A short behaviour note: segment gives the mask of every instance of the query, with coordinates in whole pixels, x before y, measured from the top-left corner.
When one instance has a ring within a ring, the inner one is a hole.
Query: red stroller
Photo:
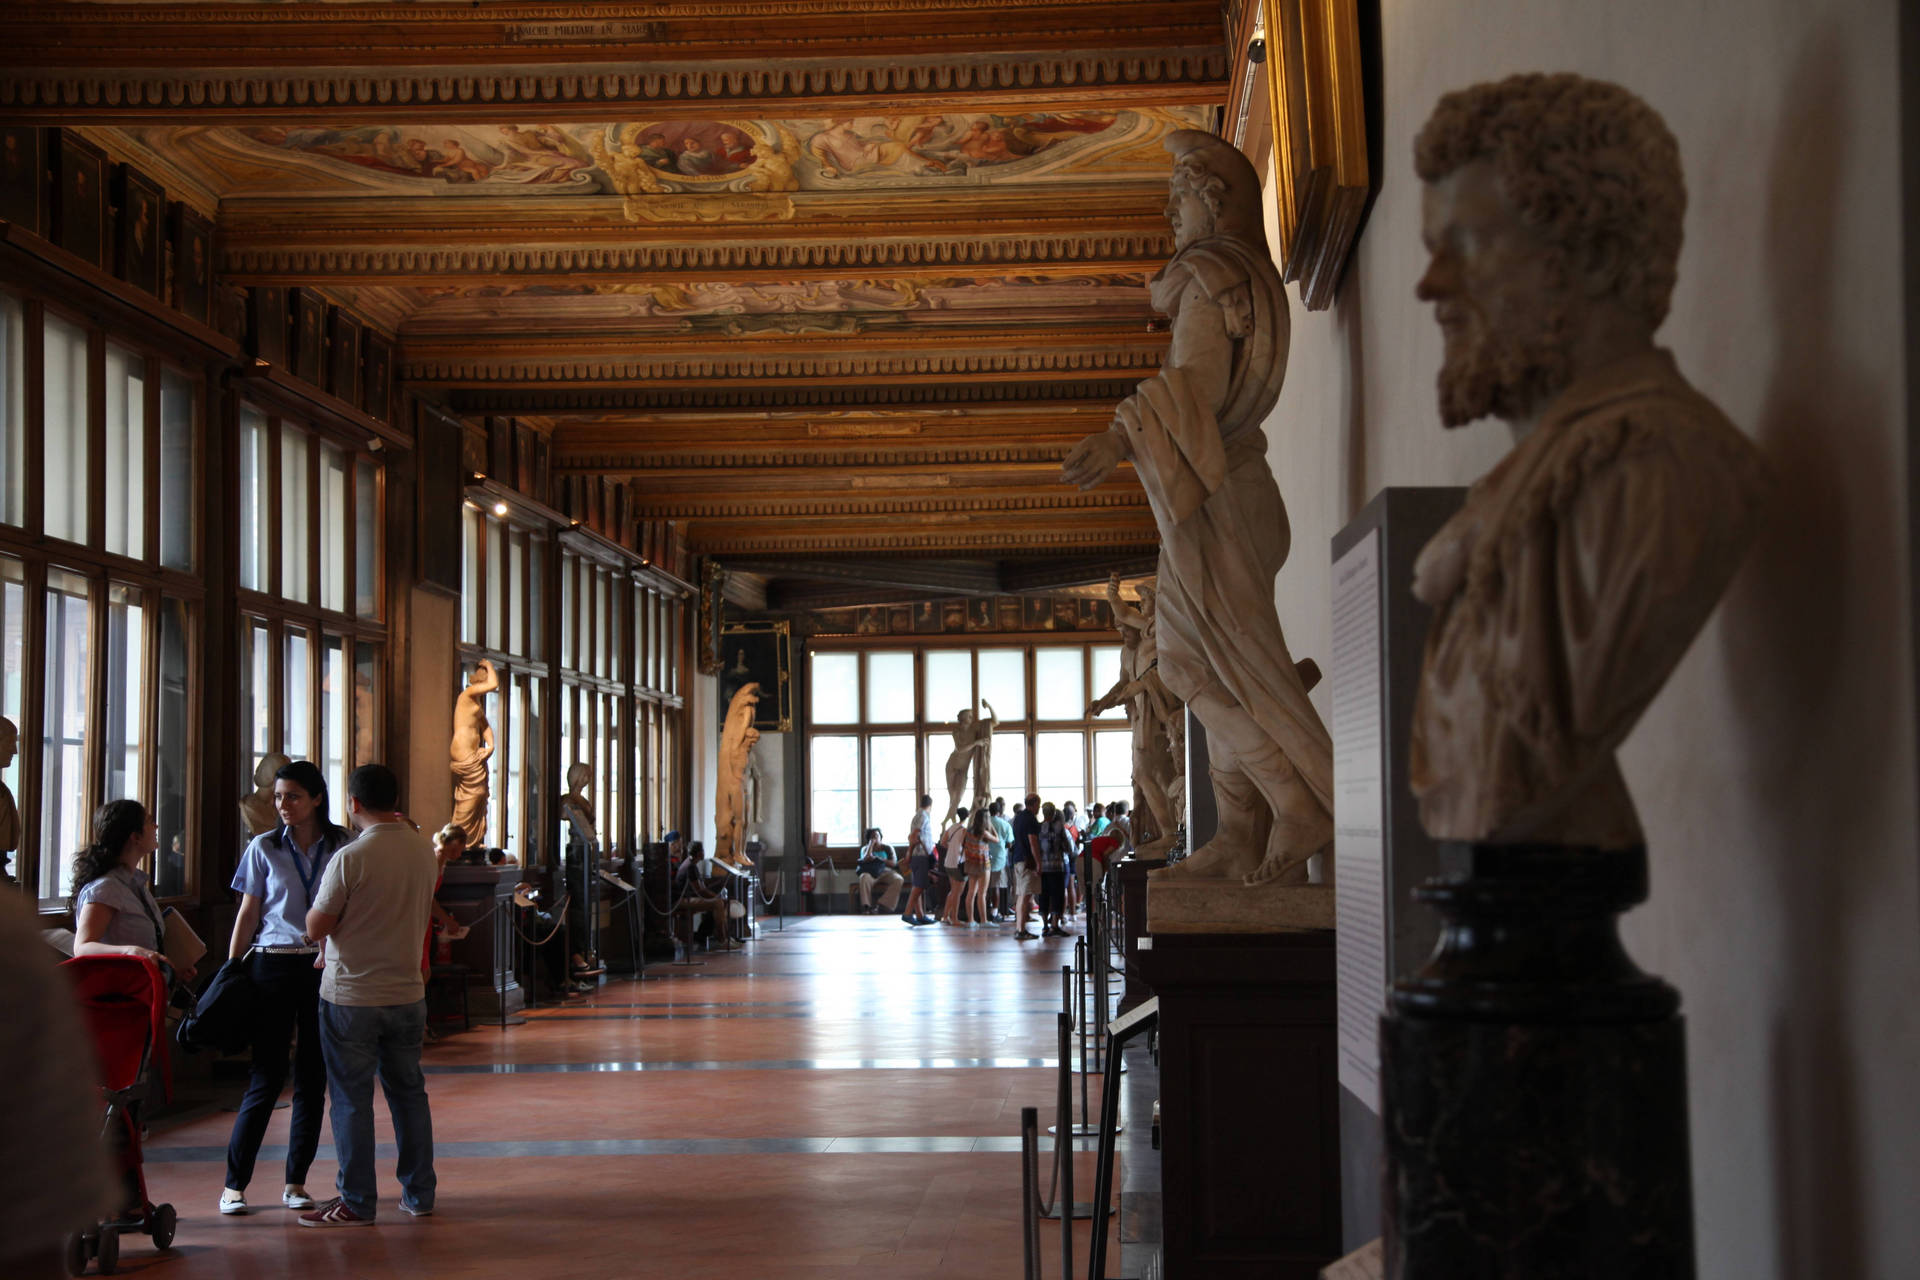
[[[153,1096],[154,1066],[158,1059],[161,1099],[170,1094],[170,1065],[164,1046],[167,986],[159,964],[140,957],[107,956],[74,958],[61,966],[70,976],[96,1052],[105,1111],[102,1137],[113,1154],[124,1193],[122,1212],[93,1229],[68,1237],[65,1262],[70,1275],[79,1276],[93,1260],[102,1274],[113,1273],[118,1263],[120,1234],[137,1231],[150,1235],[157,1250],[170,1248],[178,1218],[171,1204],[154,1205],[148,1198],[144,1177],[140,1123],[133,1109]]]

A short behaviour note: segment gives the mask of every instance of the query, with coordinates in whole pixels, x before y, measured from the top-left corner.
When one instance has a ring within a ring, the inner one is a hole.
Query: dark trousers
[[[241,1191],[247,1187],[275,1105],[285,1085],[291,1056],[294,1082],[285,1182],[302,1185],[317,1150],[327,1094],[327,1079],[318,1023],[320,972],[313,967],[314,955],[254,953],[248,965],[260,995],[253,1037],[250,1081],[232,1130],[227,1157],[227,1186]]]
[[[1065,901],[1066,871],[1041,871],[1040,907],[1043,917],[1059,915],[1064,912]]]

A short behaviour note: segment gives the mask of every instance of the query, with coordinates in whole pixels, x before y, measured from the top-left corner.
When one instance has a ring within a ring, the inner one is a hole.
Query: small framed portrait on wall
[[[248,351],[256,358],[284,368],[287,364],[289,322],[288,313],[288,291],[284,285],[258,285],[248,291]]]
[[[166,195],[158,184],[128,164],[114,166],[114,201],[118,208],[115,239],[115,274],[122,280],[154,297],[162,297],[164,253],[162,223]]]
[[[360,401],[362,324],[341,307],[329,307],[328,322],[326,388],[335,397],[358,407]]]
[[[212,241],[212,223],[184,203],[173,202],[169,210],[169,240],[172,249],[171,306],[203,324],[211,321]]]
[[[108,195],[107,184],[107,159],[103,151],[63,128],[55,136],[52,226],[54,243],[93,265],[104,268],[107,262]]]
[[[313,288],[299,287],[290,291],[290,304],[292,311],[292,370],[300,378],[317,386],[323,384],[326,334],[325,330],[327,303]]]
[[[0,219],[42,236],[47,235],[49,197],[47,143],[48,131],[40,126],[0,126]]]

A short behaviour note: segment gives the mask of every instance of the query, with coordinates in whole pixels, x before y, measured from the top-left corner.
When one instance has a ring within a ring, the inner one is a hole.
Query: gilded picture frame
[[[1266,81],[1271,118],[1282,279],[1298,285],[1302,302],[1309,311],[1331,306],[1356,240],[1370,185],[1357,0],[1260,0],[1266,36]]]

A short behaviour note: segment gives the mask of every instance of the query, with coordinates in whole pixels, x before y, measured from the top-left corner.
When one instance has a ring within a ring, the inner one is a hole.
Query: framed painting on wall
[[[393,346],[390,340],[369,328],[365,333],[362,348],[363,367],[360,404],[363,411],[377,419],[390,422],[392,411],[392,368]]]
[[[360,401],[362,323],[341,307],[333,306],[328,311],[327,358],[327,377],[326,388],[333,396],[357,407]]]
[[[793,727],[791,699],[791,623],[784,620],[775,622],[749,622],[729,624],[722,628],[721,645],[724,664],[720,673],[720,729],[724,729],[725,711],[735,693],[749,681],[760,685],[753,726],[764,732],[791,732]]]
[[[191,318],[206,324],[211,320],[212,225],[209,220],[184,204],[175,201],[169,207],[169,239],[172,251],[171,305]]]
[[[325,328],[327,305],[315,289],[300,287],[290,291],[289,302],[292,313],[292,371],[300,378],[316,386],[323,386],[325,347]]]
[[[108,217],[107,160],[104,152],[64,128],[55,135],[52,216],[53,239],[56,244],[98,268],[106,266]]]
[[[1298,284],[1302,301],[1309,311],[1330,307],[1357,238],[1370,187],[1366,114],[1356,0],[1261,0],[1266,37],[1267,85],[1274,144],[1273,163],[1283,280]]]
[[[288,335],[289,326],[287,288],[276,285],[255,286],[248,291],[247,309],[248,331],[247,348],[255,358],[284,368],[287,363]]]
[[[48,131],[39,126],[0,126],[0,219],[42,236],[47,235],[49,195],[47,147]]]
[[[165,197],[160,185],[128,164],[114,166],[114,198],[118,208],[115,241],[115,274],[122,280],[154,297],[163,297],[163,263],[162,216],[165,206]]]

